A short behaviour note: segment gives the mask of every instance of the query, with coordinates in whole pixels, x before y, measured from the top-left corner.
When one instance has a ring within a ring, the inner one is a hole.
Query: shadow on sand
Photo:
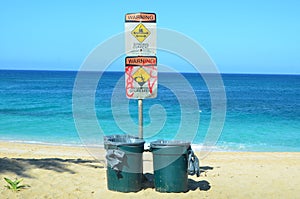
[[[93,160],[71,159],[50,158],[36,159],[14,158],[0,158],[0,173],[8,172],[12,172],[21,177],[33,178],[26,171],[37,168],[41,169],[50,170],[58,172],[67,172],[74,175],[75,172],[67,167],[67,164],[78,164],[94,168],[105,168],[103,164],[99,164],[99,161]],[[208,191],[211,187],[209,182],[205,180],[196,181],[192,179],[188,179],[188,191],[192,190],[194,191],[198,189],[202,191]],[[146,173],[144,176],[143,189],[154,188],[154,175],[150,173]],[[200,169],[201,173],[207,173],[208,171],[213,169],[213,167],[207,166],[201,166]]]
[[[14,173],[19,176],[31,178],[32,176],[28,175],[25,171],[36,168],[55,171],[58,172],[67,172],[72,174],[76,173],[70,169],[69,170],[66,166],[67,163],[78,164],[94,168],[104,168],[103,166],[99,166],[99,161],[93,160],[71,159],[50,158],[36,159],[14,158],[0,158],[0,173],[6,172],[10,172]]]
[[[198,189],[201,191],[208,191],[211,187],[209,182],[205,180],[196,181],[192,179],[188,179],[188,191],[195,191]],[[154,183],[154,174],[149,173],[145,173],[144,176],[143,189],[154,188],[155,188]],[[209,169],[210,170],[213,170],[213,167],[207,166],[201,166],[200,169],[201,173],[207,173]]]

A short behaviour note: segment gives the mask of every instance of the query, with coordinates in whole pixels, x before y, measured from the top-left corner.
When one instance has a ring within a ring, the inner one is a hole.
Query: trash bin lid
[[[113,146],[128,145],[137,145],[144,144],[145,142],[144,140],[134,136],[126,135],[113,135],[109,136],[104,136],[104,144],[115,145]]]
[[[180,146],[189,147],[191,143],[190,142],[175,140],[156,140],[158,141],[154,141],[150,143],[150,146],[153,147],[158,148],[168,146]]]

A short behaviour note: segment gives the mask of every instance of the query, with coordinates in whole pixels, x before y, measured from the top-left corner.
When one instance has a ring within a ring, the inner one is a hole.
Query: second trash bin
[[[143,171],[143,157],[142,159],[144,148],[144,140],[139,138],[127,135],[113,135],[111,136],[104,136],[104,144],[107,154],[106,153],[107,167],[107,186],[109,190],[117,191],[122,192],[136,192],[142,189]]]
[[[160,192],[186,192],[188,189],[188,151],[190,148],[190,142],[174,141],[159,140],[150,143],[150,149],[153,154],[154,178],[155,189]]]

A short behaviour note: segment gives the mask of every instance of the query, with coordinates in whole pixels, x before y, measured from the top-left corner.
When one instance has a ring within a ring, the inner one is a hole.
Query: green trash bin
[[[143,171],[143,162],[144,140],[136,137],[125,135],[114,135],[112,136],[104,136],[104,145],[106,150],[107,170],[107,186],[109,190],[123,192],[136,192],[142,189]]]
[[[161,192],[187,192],[188,188],[188,151],[190,148],[190,142],[175,141],[171,141],[159,140],[150,143],[150,151],[152,152],[153,156],[154,180],[155,187],[156,191]]]

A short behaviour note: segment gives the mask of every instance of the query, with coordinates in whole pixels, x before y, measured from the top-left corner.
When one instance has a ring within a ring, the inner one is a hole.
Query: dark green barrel
[[[150,149],[152,152],[153,156],[154,178],[154,182],[156,191],[163,192],[186,192],[188,189],[188,175],[187,171],[188,165],[188,150],[190,147],[190,142],[172,141],[156,141],[150,143]]]
[[[143,171],[143,161],[144,141],[135,137],[124,135],[126,136],[120,135],[116,135],[112,136],[106,136],[104,144],[107,152],[107,157],[107,161],[111,160],[115,157],[114,153],[118,154],[122,153],[125,155],[121,158],[116,158],[116,162],[119,162],[117,166],[115,166],[119,169],[113,168],[108,162],[107,167],[107,186],[109,190],[123,192],[136,192],[142,189]],[[111,158],[108,158],[109,153]]]

